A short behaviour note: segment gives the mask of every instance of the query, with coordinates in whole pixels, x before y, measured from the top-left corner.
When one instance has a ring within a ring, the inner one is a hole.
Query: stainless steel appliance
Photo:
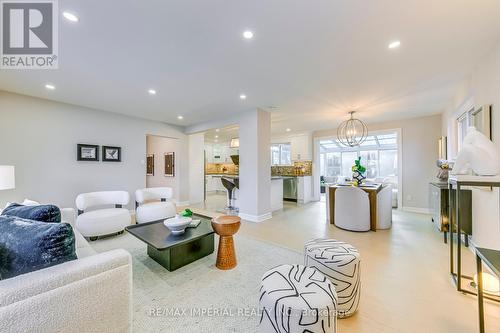
[[[297,202],[297,189],[298,181],[297,177],[287,177],[283,179],[283,199],[287,201],[292,201]]]

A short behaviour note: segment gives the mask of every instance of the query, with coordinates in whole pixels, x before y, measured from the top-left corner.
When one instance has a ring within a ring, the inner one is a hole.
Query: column
[[[260,222],[272,217],[271,210],[271,168],[270,151],[271,129],[271,121],[270,112],[258,109],[243,113],[239,122],[239,132],[240,146],[239,151],[240,159],[239,174],[240,186],[238,204],[240,211],[240,217],[245,220],[255,222]]]

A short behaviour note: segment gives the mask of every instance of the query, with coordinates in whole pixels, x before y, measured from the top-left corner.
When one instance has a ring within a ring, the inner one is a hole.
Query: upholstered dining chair
[[[175,216],[177,211],[174,203],[170,201],[173,196],[173,190],[169,187],[156,187],[152,188],[148,188],[140,189],[135,192],[136,210],[136,223],[143,223],[155,221]]]
[[[335,225],[340,228],[351,231],[370,231],[370,207],[368,193],[357,187],[351,186],[346,186],[344,187],[338,187],[335,192],[335,202],[334,217]]]
[[[386,184],[377,194],[377,229],[387,229],[391,228],[392,222],[392,187],[390,184]]]

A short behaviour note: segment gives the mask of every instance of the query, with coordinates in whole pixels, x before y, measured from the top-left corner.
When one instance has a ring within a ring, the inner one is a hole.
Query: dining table
[[[370,231],[377,231],[377,195],[384,187],[384,185],[380,183],[367,183],[356,186],[359,188],[368,193],[369,202],[370,210]],[[335,224],[335,192],[337,188],[341,187],[350,186],[355,186],[350,184],[328,184],[326,193],[327,213],[327,219],[330,224]]]

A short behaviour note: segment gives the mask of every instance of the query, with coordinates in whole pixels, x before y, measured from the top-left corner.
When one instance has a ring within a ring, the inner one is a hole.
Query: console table
[[[431,211],[431,220],[439,231],[443,232],[444,243],[447,243],[447,235],[450,229],[450,216],[449,218],[450,204],[453,208],[455,204],[455,190],[453,190],[450,196],[448,183],[436,182],[431,182],[429,185],[429,207]],[[461,190],[460,202],[461,208],[461,231],[466,235],[472,235],[472,190]],[[466,246],[468,246],[467,241],[468,237],[465,237]],[[452,219],[455,212],[452,208]],[[453,199],[450,201],[450,197]]]
[[[461,204],[456,204],[454,208],[450,206],[450,211],[449,215],[456,221],[457,227],[457,270],[455,274],[454,269],[454,253],[453,246],[454,228],[450,228],[450,273],[457,288],[457,291],[478,296],[480,333],[484,333],[484,318],[483,299],[486,298],[500,303],[500,297],[485,295],[482,289],[482,263],[484,263],[493,270],[495,274],[500,275],[499,271],[500,261],[500,251],[476,248],[476,268],[478,272],[478,278],[477,293],[472,291],[468,290],[462,288],[462,278],[473,280],[473,277],[462,275],[461,264],[461,238],[460,234],[461,226]],[[460,203],[461,188],[465,186],[482,187],[500,187],[500,176],[480,176],[456,175],[450,177],[448,181],[449,185],[450,201],[453,187],[455,186],[456,191],[454,191],[455,199],[455,203]],[[454,216],[451,213],[452,208],[456,212]],[[449,225],[453,225],[453,220]]]
[[[480,333],[485,333],[484,322],[484,312],[483,299],[484,297],[482,287],[483,289],[482,280],[482,265],[483,263],[487,266],[500,278],[500,251],[493,250],[489,249],[480,248],[476,248],[476,262],[478,286],[478,298],[479,320]]]

